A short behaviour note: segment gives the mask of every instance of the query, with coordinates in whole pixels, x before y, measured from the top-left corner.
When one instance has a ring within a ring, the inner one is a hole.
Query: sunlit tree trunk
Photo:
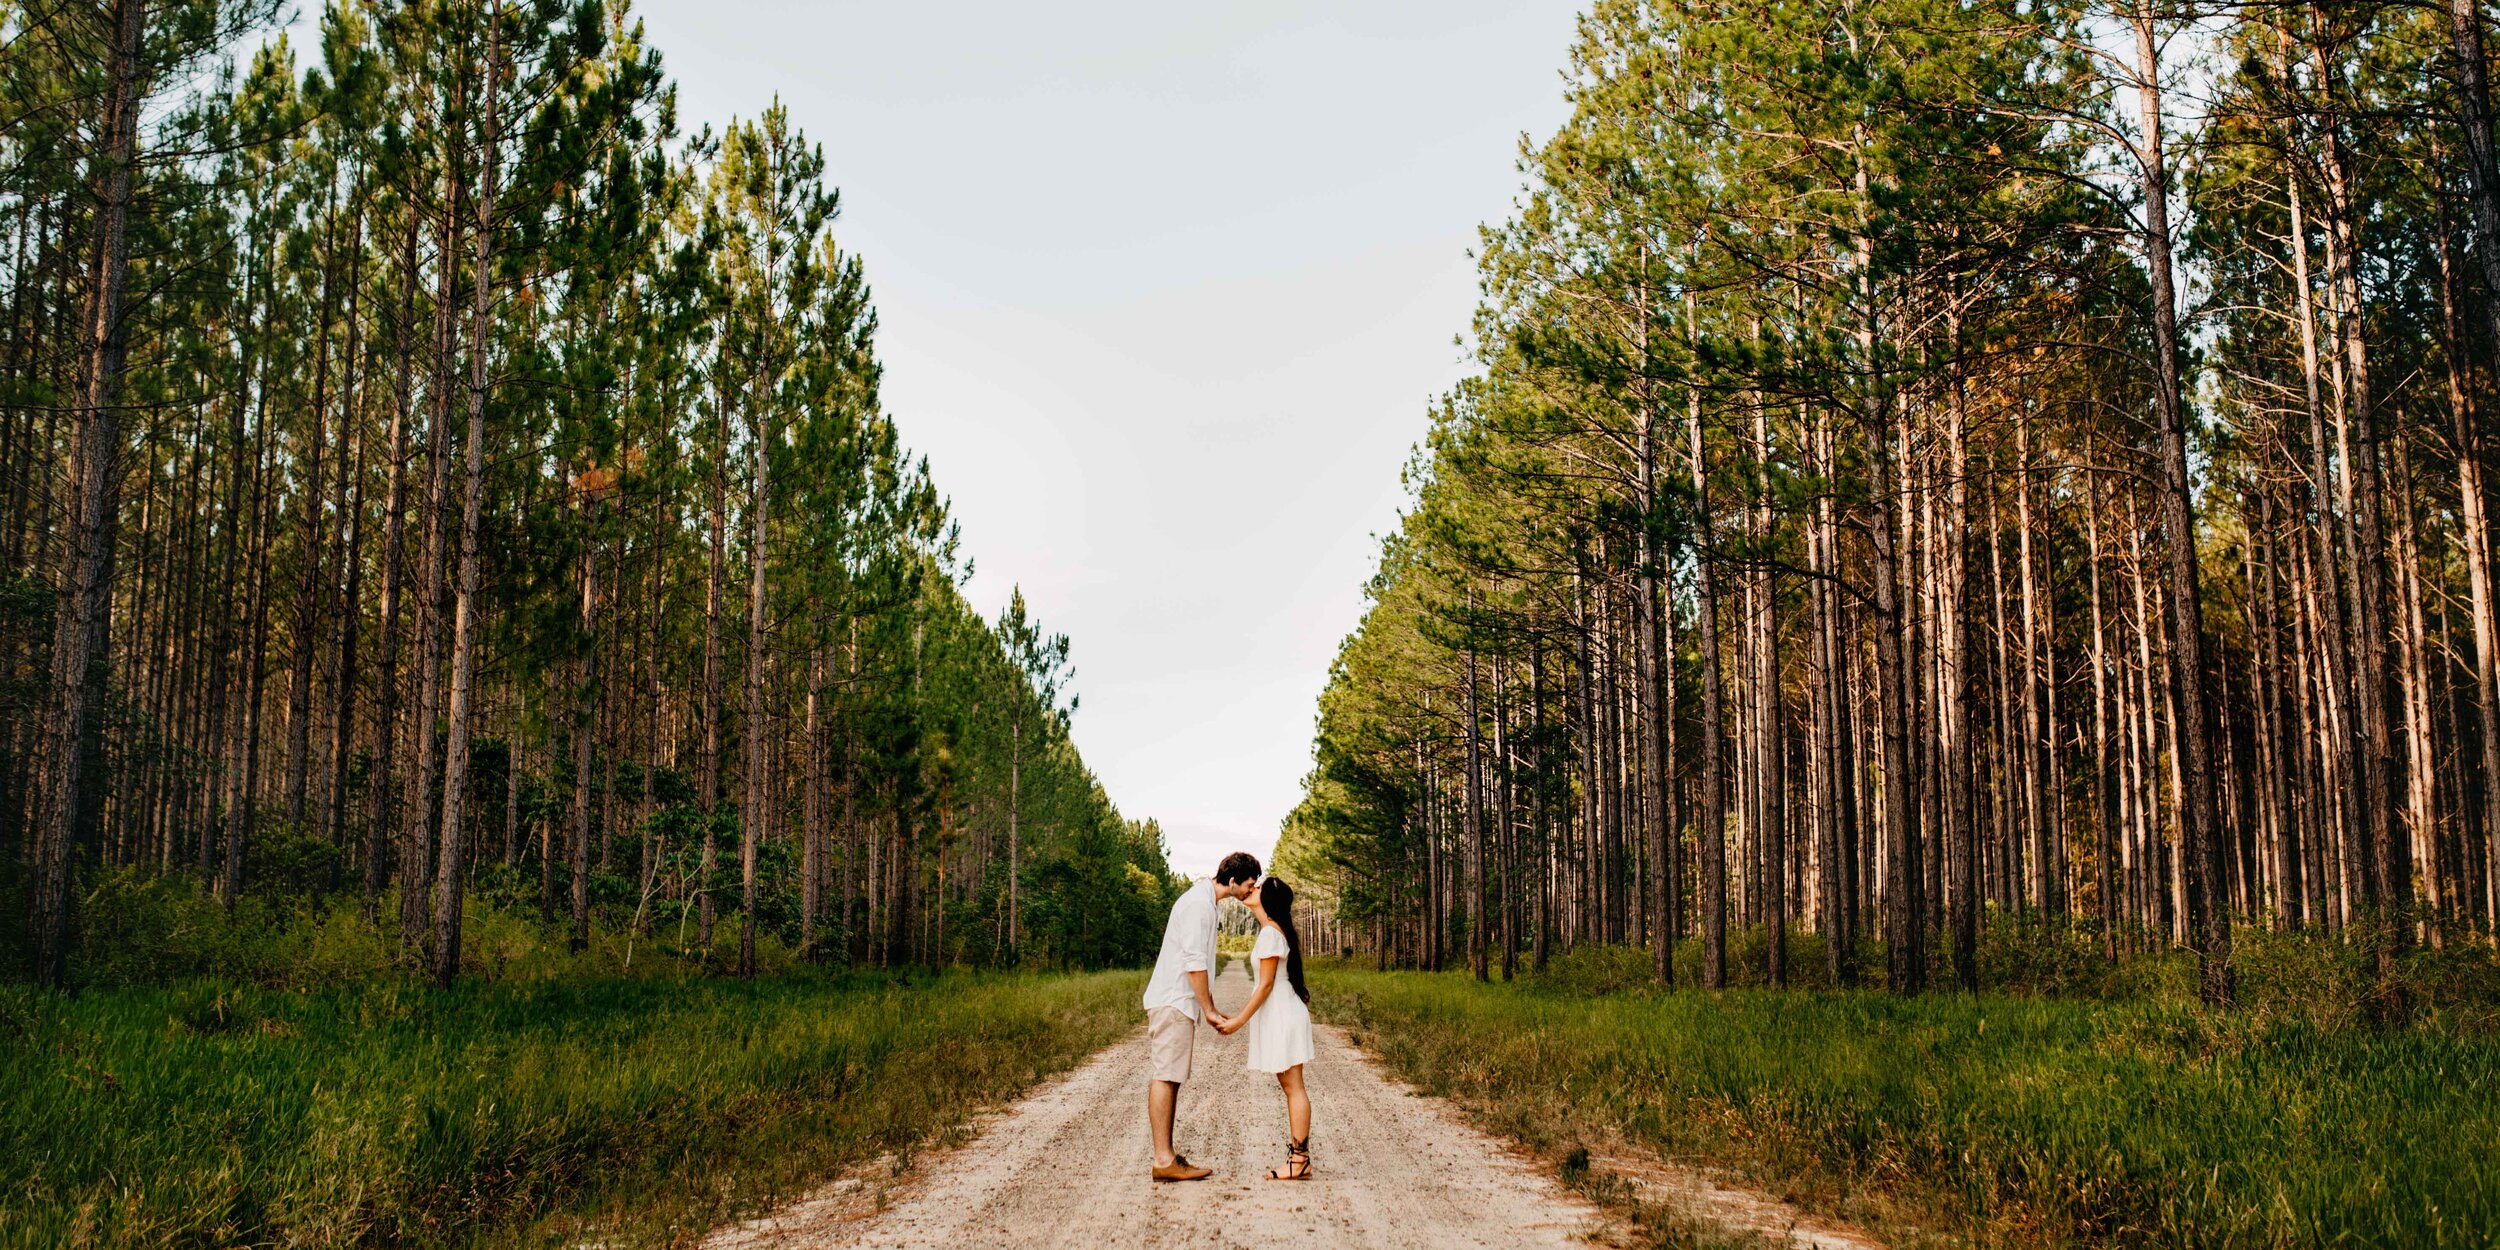
[[[107,668],[114,546],[117,542],[121,446],[120,401],[128,345],[125,315],[141,92],[141,56],[148,10],[144,0],[115,0],[99,132],[104,142],[91,171],[95,203],[91,275],[79,343],[79,385],[71,475],[71,528],[59,585],[48,707],[52,731],[45,742],[45,780],[37,824],[31,922],[38,982],[57,986],[66,973],[74,834],[81,798],[90,784],[89,738],[99,732]]]
[[[2172,617],[2169,671],[2177,719],[2176,744],[2184,786],[2178,812],[2186,874],[2189,921],[2200,960],[2201,995],[2210,1003],[2225,1004],[2232,998],[2230,909],[2222,893],[2226,862],[2216,828],[2209,738],[2200,574],[2188,468],[2173,275],[2173,240],[2167,200],[2168,167],[2163,126],[2164,93],[2153,9],[2140,3],[2130,15],[2136,39],[2140,130],[2137,157],[2142,169],[2144,254],[2151,283],[2154,376],[2164,544],[2167,550],[2167,596]]]
[[[480,526],[484,489],[485,404],[488,386],[499,146],[498,87],[502,72],[502,2],[490,0],[480,123],[480,190],[477,198],[470,356],[467,389],[467,421],[460,563],[453,610],[452,669],[433,925],[433,979],[438,986],[449,986],[460,968],[465,877],[465,815],[474,706]]]

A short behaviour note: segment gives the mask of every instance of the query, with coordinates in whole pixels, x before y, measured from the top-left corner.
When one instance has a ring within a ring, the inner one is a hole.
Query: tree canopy
[[[0,190],[5,360],[0,362],[0,526],[7,612],[0,626],[0,855],[25,925],[5,931],[13,969],[55,983],[92,966],[79,902],[108,878],[194,879],[229,903],[251,894],[355,890],[438,981],[460,974],[463,912],[482,904],[537,912],[584,944],[597,926],[663,934],[723,966],[753,971],[759,939],[826,961],[1117,964],[1149,950],[1173,882],[1155,825],[1122,816],[1073,746],[1066,638],[1039,632],[1020,594],[996,624],[973,611],[947,499],[881,399],[874,302],[821,151],[785,106],[688,133],[661,58],[626,5],[598,0],[339,0],[320,11],[317,48],[298,47],[263,0],[118,0],[93,6],[0,6]]]
[[[2234,921],[2346,934],[2389,963],[2406,944],[2490,934],[2500,909],[2500,710],[2485,485],[2500,270],[2480,11],[2383,5],[2168,8],[2141,4],[1710,3],[1598,0],[1581,19],[1566,71],[1571,118],[1524,153],[1517,211],[1483,233],[1475,374],[1436,404],[1407,474],[1409,498],[1320,700],[1313,766],[1285,837],[1336,881],[1341,919],[1392,961],[1510,970],[1560,941],[1649,945],[1659,975],[1725,985],[1738,938],[1780,982],[1794,931],[1817,933],[1831,980],[1977,984],[1981,932],[1992,916],[2091,935],[2106,955],[2177,943],[2199,953],[2207,998],[2228,1000]]]

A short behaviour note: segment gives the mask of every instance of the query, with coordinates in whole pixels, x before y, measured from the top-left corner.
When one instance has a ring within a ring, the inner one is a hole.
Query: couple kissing
[[[1292,914],[1293,889],[1278,877],[1262,877],[1257,858],[1238,851],[1223,859],[1211,880],[1200,880],[1184,891],[1171,910],[1154,971],[1145,991],[1149,1065],[1148,1111],[1154,1152],[1154,1182],[1200,1181],[1213,1173],[1177,1154],[1172,1141],[1179,1088],[1190,1079],[1196,1030],[1202,1021],[1224,1036],[1247,1031],[1247,1069],[1275,1075],[1286,1102],[1289,1133],[1286,1163],[1267,1172],[1270,1180],[1307,1180],[1311,1175],[1309,1147],[1311,1108],[1304,1082],[1304,1066],[1313,1055],[1312,1026],[1301,949]],[[1219,904],[1228,898],[1245,902],[1260,923],[1251,956],[1257,982],[1250,999],[1231,1017],[1217,1010],[1211,993]]]

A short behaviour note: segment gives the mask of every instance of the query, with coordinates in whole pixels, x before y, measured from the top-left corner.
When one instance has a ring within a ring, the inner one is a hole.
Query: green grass
[[[799,973],[749,983],[672,974],[467,982],[443,993],[392,978],[306,991],[212,981],[56,995],[14,987],[0,994],[0,1246],[553,1244],[589,1236],[606,1245],[678,1242],[851,1164],[912,1145],[1080,1058],[1134,1025],[1139,974],[953,974],[905,979]]]
[[[2288,1010],[2209,1011],[2165,994],[2127,1001],[1935,994],[1907,1000],[1865,991],[1735,989],[1721,994],[1624,988],[1599,957],[1561,964],[1543,980],[1478,986],[1463,974],[1378,973],[1334,962],[1312,976],[1322,1014],[1347,1028],[1411,1082],[1465,1103],[1490,1125],[1557,1159],[1616,1138],[1677,1158],[1724,1164],[1819,1211],[1865,1220],[1916,1242],[1936,1235],[1998,1245],[2099,1244],[2192,1247],[2489,1247],[2500,1231],[2500,1040],[2456,1013],[2386,1031]]]

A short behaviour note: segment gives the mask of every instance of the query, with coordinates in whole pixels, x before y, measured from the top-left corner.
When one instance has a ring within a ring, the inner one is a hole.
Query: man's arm
[[[1216,959],[1214,936],[1215,925],[1211,915],[1203,917],[1193,912],[1180,934],[1180,967],[1190,984],[1203,1018],[1212,1025],[1227,1019],[1217,1010],[1212,997],[1210,980]],[[1199,897],[1194,895],[1187,901],[1194,905]]]
[[[1192,969],[1186,974],[1206,1022],[1211,1026],[1220,1029],[1230,1020],[1217,1009],[1212,996],[1209,975],[1204,969]]]

